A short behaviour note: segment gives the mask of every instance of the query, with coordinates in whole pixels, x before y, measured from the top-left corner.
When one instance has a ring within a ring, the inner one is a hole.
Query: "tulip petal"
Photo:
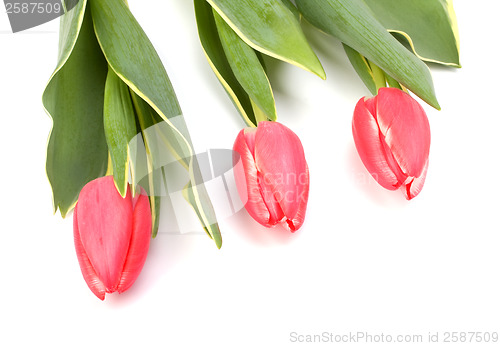
[[[393,187],[397,188],[406,182],[408,178],[407,174],[403,172],[386,141],[386,139],[379,130],[380,142],[382,146],[387,164],[396,177],[398,183]]]
[[[151,218],[151,212],[149,200],[143,188],[141,186],[141,194],[137,195],[133,200],[134,209],[133,212],[133,222],[132,233],[126,261],[125,263],[117,290],[120,294],[125,291],[134,283],[141,271],[145,263],[149,247],[152,227]]]
[[[373,111],[373,98],[369,99],[361,98],[356,105],[353,118],[352,125],[353,136],[358,153],[363,163],[368,171],[379,184],[385,188],[391,190],[398,189],[402,182],[398,178],[391,168],[388,162],[387,155],[388,154],[384,148],[383,141],[380,136],[379,126],[376,119],[366,106],[366,102]]]
[[[305,189],[302,194],[299,198],[300,200],[298,210],[294,218],[285,220],[287,221],[284,224],[285,227],[292,232],[294,232],[300,228],[304,222],[306,210],[308,199],[309,189]],[[309,186],[309,169],[306,163],[306,173],[302,177],[302,181],[299,183]]]
[[[90,289],[99,299],[104,300],[105,296],[106,289],[103,284],[99,279],[86,253],[80,237],[78,226],[77,215],[78,203],[74,210],[73,220],[74,236],[74,240],[76,252],[81,271],[85,281]]]
[[[408,176],[417,177],[421,176],[429,155],[430,147],[430,126],[425,112],[419,103],[406,93],[398,89],[392,88],[381,88],[377,97],[377,121],[380,129],[390,150],[402,171]]]
[[[132,231],[132,204],[130,190],[129,188],[126,195],[123,199],[115,188],[112,175],[90,181],[80,192],[78,207],[78,228],[83,247],[96,273],[106,288],[106,292],[111,293],[115,291],[119,282],[127,254]]]
[[[266,205],[270,215],[268,222],[267,221],[268,226],[272,226],[283,220],[284,216],[285,216],[281,207],[276,198],[274,194],[272,185],[269,185],[262,173],[258,172],[258,179],[261,195],[262,193],[263,200]]]
[[[300,202],[303,195],[308,193],[309,185],[300,183],[307,171],[307,166],[302,145],[297,135],[285,126],[279,123],[266,121],[263,121],[258,124],[255,140],[255,162],[257,169],[261,174],[266,183],[272,190],[274,197],[280,205],[283,212],[287,219],[291,220],[295,218],[299,209]]]
[[[415,197],[419,194],[424,184],[428,168],[428,165],[429,161],[427,160],[424,166],[422,173],[419,177],[415,178],[409,183],[404,186],[404,194],[407,199],[410,200]]]
[[[244,129],[239,132],[234,144],[233,150],[238,153],[242,164],[235,164],[234,173],[236,183],[240,197],[245,204],[245,207],[249,214],[258,222],[266,227],[270,227],[268,223],[271,216],[263,199],[258,181],[258,174],[254,159],[253,152],[249,148],[249,143],[252,147],[255,142],[255,135],[256,133],[254,129]],[[234,160],[238,159],[235,156]]]

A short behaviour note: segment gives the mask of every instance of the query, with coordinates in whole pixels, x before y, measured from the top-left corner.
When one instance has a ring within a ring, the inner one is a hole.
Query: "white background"
[[[500,332],[499,230],[500,112],[498,106],[498,25],[499,1],[455,1],[460,30],[462,70],[431,66],[437,94],[443,110],[439,112],[425,105],[432,129],[431,161],[424,189],[418,197],[408,203],[400,192],[385,191],[369,177],[355,151],[351,131],[352,111],[358,99],[368,93],[348,63],[339,42],[304,25],[304,29],[327,72],[327,82],[294,66],[268,60],[280,120],[297,133],[303,142],[311,173],[311,187],[306,223],[296,234],[261,227],[243,211],[228,219],[219,220],[224,242],[221,251],[203,234],[161,234],[153,240],[145,267],[135,285],[122,295],[108,295],[103,303],[89,291],[82,277],[74,251],[71,215],[65,220],[52,213],[51,190],[45,174],[45,147],[52,122],[42,108],[41,94],[57,62],[58,20],[12,35],[4,9],[0,5],[0,75],[1,149],[0,314],[0,345],[209,345],[292,345],[291,332],[302,334],[365,332],[379,335],[422,334],[425,341],[429,332]],[[129,1],[131,8],[160,54],[174,86],[198,152],[213,148],[231,148],[235,137],[244,124],[206,62],[198,40],[191,1]]]

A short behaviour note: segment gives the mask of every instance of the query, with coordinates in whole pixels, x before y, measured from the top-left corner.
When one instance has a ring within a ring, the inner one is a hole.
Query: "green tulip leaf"
[[[261,109],[265,115],[265,120],[270,120],[275,121],[277,117],[274,98],[270,84],[262,64],[253,48],[246,44],[226,23],[214,10],[214,16],[220,39],[223,48],[230,66],[236,78],[254,103]]]
[[[289,0],[281,0],[284,5],[289,9],[296,18],[296,19],[300,21],[300,13],[295,5]]]
[[[42,98],[44,108],[53,121],[47,149],[46,172],[53,191],[54,211],[60,210],[63,217],[73,208],[77,201],[79,193],[86,183],[103,175],[106,171],[108,160],[108,154],[103,125],[104,86],[107,72],[107,65],[94,34],[90,9],[86,10],[87,0],[81,0],[73,9],[61,17],[58,64],[47,85]]]
[[[202,215],[197,203],[196,202],[197,197],[196,194],[200,194],[200,192],[194,192],[198,189],[193,186],[191,182],[182,190],[183,197],[188,201],[200,220],[202,219]],[[220,232],[213,232],[203,224],[202,225],[206,233],[212,238],[220,249],[222,242],[222,238]],[[208,195],[205,189],[203,188],[201,193],[203,194],[204,198],[208,198]]]
[[[146,188],[149,192],[152,208],[159,210],[160,195],[168,194],[167,187],[167,181],[163,181],[165,173],[164,167],[172,162],[163,148],[167,148],[174,158],[175,162],[179,163],[186,168],[189,173],[190,181],[184,188],[182,192],[183,196],[190,204],[196,214],[202,220],[205,216],[212,224],[216,221],[216,216],[212,209],[207,209],[202,213],[196,202],[196,197],[202,200],[210,198],[209,197],[203,184],[202,176],[196,158],[192,158],[188,165],[177,157],[178,153],[173,145],[177,142],[171,140],[177,136],[169,126],[161,126],[165,124],[155,111],[142,99],[132,92],[132,98],[140,125],[145,146],[145,155],[148,160],[147,176],[149,180],[149,188]],[[202,224],[204,229],[210,238],[213,238],[219,248],[221,244],[221,239],[220,232],[214,232],[209,228]],[[193,188],[192,181],[202,184]],[[153,232],[153,236],[156,236],[157,228]],[[158,221],[158,215],[155,220],[156,224]]]
[[[207,0],[218,13],[243,41],[256,50],[273,57],[300,67],[325,79],[325,73],[321,64],[305,38],[298,20],[287,5],[281,0],[243,0],[239,1],[229,0]]]
[[[161,159],[161,155],[159,143],[152,132],[147,130],[157,124],[163,121],[153,109],[141,98],[131,91],[131,95],[138,121],[140,125],[143,140],[145,147],[145,153],[147,161],[147,174],[145,178],[146,182],[142,186],[147,191],[149,196],[152,215],[152,236],[155,238],[158,232],[160,213],[160,205],[163,185],[162,183],[163,175]],[[139,167],[132,167],[137,169]]]
[[[389,75],[385,74],[385,76],[388,87],[396,88],[402,90],[406,91],[404,87],[401,84],[391,77]]]
[[[254,50],[253,51],[257,57],[259,61],[260,62],[263,69],[266,74],[266,78],[267,76],[267,67],[264,59],[264,55],[258,51]]]
[[[215,214],[212,209],[207,209],[202,212],[197,202],[197,198],[203,200],[208,199],[209,197],[202,182],[202,178],[198,164],[195,158],[190,159],[188,167],[185,162],[177,157],[178,153],[173,145],[176,141],[171,140],[177,136],[169,126],[160,126],[165,124],[155,111],[143,100],[134,93],[132,93],[132,99],[135,106],[137,117],[139,120],[148,160],[147,176],[149,179],[149,192],[152,208],[159,211],[160,196],[167,193],[167,182],[162,184],[165,172],[163,166],[171,162],[162,148],[166,147],[178,163],[179,163],[190,172],[189,177],[193,177],[182,192],[183,196],[189,203],[201,221],[205,217],[212,225],[216,219]],[[220,249],[222,242],[220,232],[215,232],[210,228],[202,225],[209,237],[213,239]],[[192,184],[193,181],[201,184],[193,189]],[[157,227],[153,227],[153,236],[156,236],[157,231]],[[155,219],[155,223],[158,223],[158,214]]]
[[[357,51],[344,44],[342,44],[351,64],[372,95],[376,95],[379,88],[388,86],[402,90],[403,89],[399,82],[388,75],[373,63],[369,61]]]
[[[248,95],[236,78],[233,72],[225,54],[221,43],[216,25],[212,8],[205,0],[194,0],[196,19],[200,41],[210,66],[244,120],[248,126],[257,126],[257,121],[255,117],[250,99]]]
[[[116,75],[112,69],[108,69],[108,73],[105,87],[104,102],[104,127],[106,139],[112,162],[114,181],[117,189],[123,198],[126,194],[129,180],[130,164],[130,158],[129,143],[137,133],[134,110],[128,86]],[[132,183],[132,190],[135,191],[135,183]]]
[[[440,108],[436,98],[431,75],[427,66],[411,52],[401,44],[383,27],[363,0],[296,0],[299,11],[312,24],[326,33],[336,37],[384,70],[387,74],[412,91],[430,105],[438,109]]]
[[[190,178],[193,182],[193,193],[194,197],[191,201],[200,212],[200,220],[212,238],[216,240],[220,232],[214,216],[213,206],[204,190],[203,184],[197,182],[193,170],[193,161],[194,153],[181,110],[166,71],[156,51],[145,33],[132,14],[123,0],[91,0],[91,7],[93,15],[95,32],[102,50],[111,68],[133,92],[147,103],[170,128],[173,135],[169,138],[171,147],[176,153],[180,161],[188,164]],[[220,248],[221,244],[216,241],[216,245]],[[173,123],[174,117],[177,123]]]
[[[452,0],[364,0],[375,14],[376,18],[380,21],[383,26],[391,32],[398,34],[398,38],[406,40],[413,52],[422,60],[456,67],[460,67],[459,56],[459,49],[458,28],[455,13],[453,7]]]
[[[378,90],[376,84],[374,80],[373,72],[370,67],[368,62],[365,57],[364,57],[358,52],[345,44],[343,44],[344,49],[349,60],[351,64],[354,68],[358,75],[365,85],[369,90],[372,95],[376,95]]]

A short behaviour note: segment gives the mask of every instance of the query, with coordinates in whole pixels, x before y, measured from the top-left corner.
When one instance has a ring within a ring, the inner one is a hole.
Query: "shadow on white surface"
[[[285,245],[296,239],[301,232],[301,228],[293,234],[280,225],[270,228],[265,227],[261,225],[254,220],[252,218],[244,208],[230,218],[227,221],[227,225],[230,226],[231,230],[238,233],[239,235],[255,244],[263,246],[274,246]]]
[[[147,259],[141,273],[133,285],[127,291],[120,294],[116,293],[111,294],[107,294],[104,303],[111,308],[125,308],[133,303],[139,302],[145,297],[151,294],[151,290],[155,289],[164,278],[177,266],[181,265],[183,260],[187,260],[193,257],[192,251],[194,247],[192,240],[193,237],[202,237],[198,234],[183,235],[159,233],[156,238],[151,239],[150,246]]]

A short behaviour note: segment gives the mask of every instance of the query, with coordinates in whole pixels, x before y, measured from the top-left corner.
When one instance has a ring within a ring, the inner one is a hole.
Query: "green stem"
[[[254,113],[257,124],[261,121],[267,121],[269,120],[266,114],[262,111],[260,107],[259,107],[250,99]]]
[[[402,88],[399,82],[398,82],[390,76],[386,74],[386,78],[387,80],[388,86],[393,88],[397,88],[401,90],[402,90]]]
[[[257,112],[255,113],[256,117],[257,123],[261,121],[268,121],[268,117],[262,112]]]
[[[370,68],[371,68],[373,76],[373,79],[375,83],[377,90],[381,88],[386,87],[386,77],[384,71],[371,61],[368,60]]]

